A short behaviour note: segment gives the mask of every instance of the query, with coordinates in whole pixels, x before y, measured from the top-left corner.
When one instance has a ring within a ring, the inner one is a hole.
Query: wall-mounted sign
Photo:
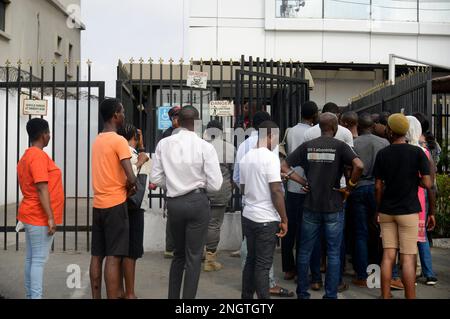
[[[230,117],[234,116],[234,104],[232,101],[228,101],[224,100],[226,101],[211,101],[209,104],[210,116],[226,117]]]
[[[172,126],[172,122],[170,119],[169,114],[168,114],[171,108],[170,106],[161,106],[159,107],[158,108],[158,129],[161,130],[165,130],[171,127]]]
[[[23,115],[43,116],[47,116],[48,101],[46,100],[33,100],[25,99],[27,100],[23,100]]]
[[[187,85],[188,87],[206,89],[207,87],[208,72],[201,72],[189,70],[188,72],[187,81]]]

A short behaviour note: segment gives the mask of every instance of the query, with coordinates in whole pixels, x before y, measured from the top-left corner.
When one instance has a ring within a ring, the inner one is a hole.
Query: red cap
[[[180,106],[176,106],[172,108],[171,108],[168,113],[169,117],[172,119],[173,117],[178,115],[181,110],[181,107]]]

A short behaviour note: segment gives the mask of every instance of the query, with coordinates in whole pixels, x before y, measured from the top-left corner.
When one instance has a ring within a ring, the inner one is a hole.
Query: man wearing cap
[[[402,269],[402,279],[405,289],[405,297],[413,300],[416,296],[415,290],[417,245],[418,237],[419,214],[421,207],[418,195],[418,186],[425,188],[430,192],[432,185],[428,158],[420,147],[407,144],[405,136],[409,128],[409,123],[406,117],[399,112],[389,117],[386,129],[386,133],[391,145],[379,151],[374,164],[375,190],[378,220],[380,224],[383,247],[383,257],[381,265],[381,297],[385,299],[390,298],[390,287],[393,267],[398,249],[400,250],[400,261]]]

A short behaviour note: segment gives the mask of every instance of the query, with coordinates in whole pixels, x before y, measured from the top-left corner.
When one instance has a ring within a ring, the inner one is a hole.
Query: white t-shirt
[[[354,146],[352,133],[346,128],[340,125],[338,125],[338,129],[335,138],[346,143],[348,145],[353,148]],[[320,137],[321,135],[321,130],[319,125],[317,124],[311,128],[306,131],[304,135],[304,142],[308,142],[309,141]]]
[[[240,184],[245,184],[243,217],[258,223],[281,221],[280,217],[272,202],[269,183],[281,182],[280,169],[280,161],[277,155],[264,147],[251,149],[242,159],[239,164],[240,170]]]

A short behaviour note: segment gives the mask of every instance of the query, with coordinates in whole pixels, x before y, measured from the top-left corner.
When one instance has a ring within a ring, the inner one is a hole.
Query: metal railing
[[[91,180],[90,162],[91,144],[97,134],[100,123],[98,108],[105,95],[105,82],[91,80],[91,62],[87,61],[87,81],[81,81],[80,63],[76,63],[74,79],[70,80],[69,68],[75,64],[67,59],[64,63],[64,79],[58,79],[56,75],[60,66],[54,60],[50,65],[41,61],[36,74],[30,61],[25,68],[20,60],[14,65],[8,61],[0,70],[0,117],[3,122],[0,131],[1,138],[0,147],[1,157],[0,161],[2,193],[0,212],[3,216],[0,231],[4,234],[3,246],[5,251],[9,245],[15,245],[15,250],[19,249],[19,234],[15,232],[19,203],[21,198],[16,170],[17,163],[25,150],[30,145],[25,127],[26,123],[32,116],[23,114],[22,107],[24,99],[36,100],[47,100],[48,106],[46,118],[49,123],[52,138],[48,149],[44,149],[62,170],[65,194],[64,215],[63,225],[58,227],[58,232],[53,247],[61,245],[62,250],[79,249],[78,241],[80,232],[84,233],[86,241],[86,250],[90,250],[90,238]],[[8,238],[8,233],[15,233],[15,243]],[[73,242],[68,240],[69,235],[74,237]]]

